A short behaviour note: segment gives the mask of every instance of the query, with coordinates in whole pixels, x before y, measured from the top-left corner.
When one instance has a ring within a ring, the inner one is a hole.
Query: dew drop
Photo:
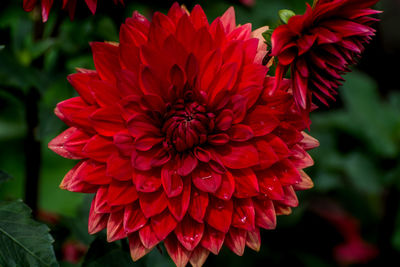
[[[212,175],[207,175],[209,176],[204,176],[200,178],[203,180],[205,180],[213,178],[212,177]]]

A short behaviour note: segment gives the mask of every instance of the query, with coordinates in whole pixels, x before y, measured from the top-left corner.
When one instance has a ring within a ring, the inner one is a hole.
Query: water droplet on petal
[[[207,175],[209,176],[204,176],[200,178],[203,180],[205,180],[213,178],[212,177],[212,175]]]

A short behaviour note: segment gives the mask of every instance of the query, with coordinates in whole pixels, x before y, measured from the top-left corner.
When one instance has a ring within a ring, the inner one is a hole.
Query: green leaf
[[[21,201],[14,201],[12,202],[0,202],[0,266],[4,267],[19,266],[27,266],[31,267],[42,266],[58,266],[52,245],[54,240],[49,233],[49,228],[43,224],[35,221],[30,217],[31,212],[30,208]]]
[[[345,163],[344,168],[350,180],[350,181],[357,190],[371,194],[379,194],[382,190],[382,186],[380,183],[381,176],[378,170],[374,165],[374,162],[365,155],[361,153],[355,152],[349,155],[346,159]]]
[[[280,10],[278,14],[279,14],[279,17],[281,21],[285,24],[287,24],[290,18],[296,15],[295,14],[292,10],[285,9],[281,9],[283,10]]]
[[[265,41],[269,48],[272,46],[271,39],[274,29],[269,29],[263,33],[262,34],[264,38],[267,41]]]
[[[373,80],[366,75],[356,71],[346,75],[346,82],[341,90],[341,94],[343,98],[346,108],[349,112],[352,123],[359,128],[360,132],[375,152],[379,155],[393,158],[396,157],[399,151],[399,142],[398,133],[400,122],[400,118],[396,109],[381,100],[376,84]]]
[[[9,174],[1,170],[0,171],[0,183],[2,183],[12,178]]]

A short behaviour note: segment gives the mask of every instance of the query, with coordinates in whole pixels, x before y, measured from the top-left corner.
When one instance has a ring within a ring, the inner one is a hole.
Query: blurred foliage
[[[320,141],[321,146],[311,152],[316,164],[307,171],[315,182],[315,189],[299,193],[301,205],[289,216],[279,217],[277,230],[262,232],[262,250],[257,253],[246,249],[244,257],[238,257],[225,248],[219,256],[210,255],[205,266],[293,266],[337,266],[332,250],[345,239],[334,225],[314,210],[315,203],[328,200],[336,203],[359,223],[362,237],[380,249],[380,263],[390,260],[392,251],[397,257],[400,249],[400,93],[395,70],[387,65],[385,61],[400,59],[400,35],[397,28],[399,16],[392,13],[400,8],[392,1],[382,1],[381,9],[390,10],[382,23],[386,27],[378,32],[378,38],[366,52],[358,70],[346,76],[346,82],[340,92],[339,98],[329,111],[323,107],[312,116],[313,122],[310,133]],[[27,14],[21,9],[22,0],[14,1],[9,0],[0,2],[0,144],[2,151],[0,158],[0,192],[0,200],[14,200],[24,197],[26,137],[27,129],[25,103],[28,94],[33,87],[40,92],[39,111],[39,124],[35,131],[37,139],[41,142],[42,159],[40,169],[39,210],[45,213],[40,218],[50,225],[55,242],[54,247],[60,266],[173,266],[163,247],[156,249],[136,264],[131,261],[125,240],[110,244],[106,242],[102,232],[94,238],[87,233],[87,220],[91,197],[58,189],[62,178],[77,162],[59,157],[47,148],[47,143],[66,127],[52,112],[58,102],[77,95],[66,80],[67,75],[74,72],[76,68],[94,68],[89,45],[91,41],[118,41],[119,26],[135,9],[149,17],[155,10],[166,11],[173,1],[142,1],[126,0],[125,7],[112,5],[112,1],[100,1],[96,15],[92,16],[83,1],[78,1],[77,13],[74,21],[70,21],[65,11],[60,10],[60,3],[55,3],[47,23],[41,24],[39,10]],[[256,0],[255,6],[250,7],[242,5],[237,1],[213,1],[199,0],[210,20],[222,14],[230,5],[234,5],[237,13],[237,22],[241,24],[252,22],[254,29],[266,25],[274,27],[279,24],[278,10],[289,9],[301,14],[305,8],[304,0]],[[85,257],[79,259],[77,264],[66,261],[64,248],[66,242],[71,240],[89,248]],[[196,3],[192,1],[183,1],[190,9]],[[15,179],[8,179],[10,173]]]

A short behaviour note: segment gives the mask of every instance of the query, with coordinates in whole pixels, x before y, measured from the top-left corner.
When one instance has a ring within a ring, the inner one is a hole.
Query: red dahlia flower
[[[316,96],[320,101],[327,105],[327,98],[335,99],[333,95],[337,94],[336,90],[340,84],[343,74],[349,70],[348,66],[354,63],[364,49],[364,45],[370,41],[375,32],[371,25],[378,20],[369,16],[380,12],[369,8],[380,0],[319,0],[312,9],[307,3],[307,9],[305,14],[291,17],[286,25],[282,25],[275,29],[272,35],[272,56],[276,56],[279,61],[276,72],[278,84],[286,72],[290,67],[293,92],[297,106],[303,110],[310,110],[312,94]]]
[[[266,78],[267,67],[260,64],[265,54],[266,48],[259,31],[251,32],[251,23],[236,27],[233,7],[210,25],[200,6],[196,6],[190,14],[174,3],[167,16],[156,12],[151,22],[136,12],[121,26],[120,43],[91,43],[96,71],[82,70],[68,78],[80,96],[57,104],[56,115],[71,127],[49,143],[49,147],[61,156],[82,160],[65,177],[60,187],[74,192],[95,193],[90,213],[89,230],[92,234],[106,228],[109,242],[128,237],[132,258],[137,261],[163,240],[169,254],[178,266],[185,266],[189,260],[194,266],[201,266],[210,252],[218,254],[223,244],[239,255],[243,254],[245,246],[258,250],[260,246],[260,228],[273,229],[276,223],[276,214],[288,214],[298,203],[295,191],[312,187],[312,180],[301,170],[314,163],[305,151],[318,145],[317,141],[301,131],[307,126],[296,110],[287,81],[283,81],[280,88],[271,94],[274,78]]]
[[[47,21],[50,10],[53,4],[53,0],[41,0],[42,12],[42,16],[43,22]],[[62,0],[62,8],[64,9],[68,9],[71,18],[71,20],[74,16],[76,5],[77,0]],[[28,12],[32,11],[35,6],[37,2],[37,0],[24,0],[23,2],[23,6],[24,10]],[[86,3],[90,10],[93,14],[96,12],[97,2],[97,0],[85,0]],[[123,4],[123,0],[113,0],[116,5],[119,1],[122,5]]]

